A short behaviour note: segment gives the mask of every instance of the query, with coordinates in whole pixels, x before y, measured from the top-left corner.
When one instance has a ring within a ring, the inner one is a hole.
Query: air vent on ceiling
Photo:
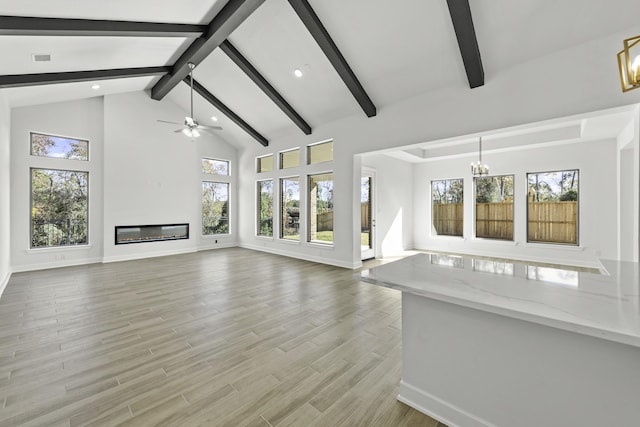
[[[32,54],[32,58],[34,62],[47,62],[51,61],[51,54]]]

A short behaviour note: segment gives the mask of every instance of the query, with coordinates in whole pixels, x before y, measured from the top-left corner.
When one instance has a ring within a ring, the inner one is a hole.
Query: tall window
[[[326,174],[310,175],[308,178],[308,188],[309,194],[308,201],[309,205],[308,212],[309,222],[308,241],[318,243],[333,243],[334,239],[333,222],[333,173],[324,173]]]
[[[528,186],[527,234],[529,242],[539,242],[577,245],[578,241],[578,226],[579,170],[565,170],[560,171],[531,173],[527,174]]]
[[[202,235],[229,234],[229,183],[224,183],[203,181],[202,184]]]
[[[300,192],[299,177],[281,178],[281,197],[280,234],[280,238],[290,240],[300,240],[300,235],[299,229],[300,221]]]
[[[88,172],[31,168],[31,247],[36,248],[79,245],[88,244]]]
[[[202,173],[216,175],[229,176],[229,161],[212,159],[206,158],[202,158]]]
[[[513,185],[514,179],[513,175],[506,175],[504,176],[480,177],[474,178],[476,203],[475,204],[476,213],[475,217],[476,223],[476,237],[507,240],[513,240],[513,226],[514,222],[513,215]]]
[[[440,235],[463,236],[463,179],[450,179],[448,180],[436,180],[431,182],[432,202],[432,225],[436,235]]]
[[[273,180],[257,181],[257,201],[258,213],[257,236],[266,236],[270,237],[273,236]]]
[[[300,149],[296,147],[296,149],[280,152],[279,156],[280,158],[280,169],[284,169],[296,167],[300,166]]]
[[[58,158],[64,159],[88,161],[88,141],[84,140],[50,135],[31,132],[30,135],[31,155]]]

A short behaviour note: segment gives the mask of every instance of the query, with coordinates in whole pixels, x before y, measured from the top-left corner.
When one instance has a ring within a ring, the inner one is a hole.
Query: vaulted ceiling
[[[349,115],[376,116],[387,106],[417,94],[451,86],[462,86],[469,90],[490,83],[493,76],[517,64],[636,25],[640,4],[637,0],[565,0],[558,2],[534,0],[384,0],[183,0],[175,2],[148,0],[36,0],[28,1],[0,0],[0,84],[13,107],[146,89],[154,99],[172,101],[189,111],[189,86],[183,82],[188,73],[187,61],[196,63],[195,117],[203,124],[222,125],[221,137],[234,145],[262,144],[287,133],[312,134],[315,127]],[[32,55],[51,54],[51,62],[35,62]],[[296,78],[292,70],[300,69],[304,76]],[[98,90],[90,89],[95,82],[101,85]],[[30,20],[25,17],[50,19]]]

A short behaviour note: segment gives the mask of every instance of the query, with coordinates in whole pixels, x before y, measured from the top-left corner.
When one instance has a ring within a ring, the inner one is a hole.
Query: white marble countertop
[[[634,346],[640,347],[640,280],[638,263],[601,260],[601,273],[588,273],[570,269],[542,267],[519,261],[493,261],[466,256],[422,253],[364,271],[359,275],[362,281],[437,300],[596,337]]]

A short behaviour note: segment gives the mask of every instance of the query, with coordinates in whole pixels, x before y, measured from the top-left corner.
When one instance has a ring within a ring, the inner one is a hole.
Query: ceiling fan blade
[[[161,120],[157,120],[158,122],[172,124],[182,125],[182,123],[180,123],[169,121]]]
[[[217,130],[221,130],[224,129],[220,126],[201,125],[197,125],[198,129],[208,129]]]
[[[199,130],[204,132],[208,134],[217,136],[217,134],[214,130],[207,127],[203,127],[199,126],[198,128]]]
[[[182,129],[178,129],[173,132],[175,133],[179,133],[183,132],[184,128],[180,128]]]

